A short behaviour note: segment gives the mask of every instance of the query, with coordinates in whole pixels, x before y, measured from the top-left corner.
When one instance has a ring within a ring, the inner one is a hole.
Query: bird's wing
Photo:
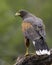
[[[30,17],[24,20],[24,22],[31,23],[32,26],[32,28],[30,27],[29,30],[32,29],[31,32],[33,31],[34,34],[36,32],[36,34],[34,36],[37,37],[35,36],[37,34],[37,35],[39,37],[39,36],[42,36],[43,38],[46,39],[45,25],[43,24],[43,21],[39,18],[36,17],[35,18]],[[33,29],[32,28],[33,28]]]
[[[33,25],[33,26],[40,35],[45,39],[46,39],[46,37],[45,26],[43,23],[43,21],[39,18],[37,18]],[[36,29],[35,27],[36,25]]]
[[[32,41],[40,38],[40,36],[36,30],[35,31],[33,26],[30,22],[26,21],[23,21],[22,26],[22,30],[24,34],[25,37],[32,40]]]

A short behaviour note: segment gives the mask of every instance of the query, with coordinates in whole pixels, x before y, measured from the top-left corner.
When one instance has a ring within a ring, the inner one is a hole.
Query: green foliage
[[[0,59],[3,59],[1,60],[0,61],[0,65],[9,65],[14,63],[14,59],[20,54],[24,54],[25,52],[25,48],[23,35],[21,29],[21,25],[22,21],[21,23],[22,19],[19,17],[15,17],[15,13],[19,10],[21,9],[25,9],[31,12],[35,15],[43,19],[44,22],[46,26],[47,36],[47,42],[50,48],[52,47],[52,43],[51,45],[52,41],[52,0],[0,0]],[[34,46],[32,46],[30,50],[32,51],[33,50],[34,51],[32,47]]]

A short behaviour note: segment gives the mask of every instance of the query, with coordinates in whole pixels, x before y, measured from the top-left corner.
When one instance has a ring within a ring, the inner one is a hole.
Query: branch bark
[[[50,55],[45,55],[39,56],[30,54],[27,56],[19,56],[17,59],[15,64],[13,65],[51,65],[52,63],[52,54]]]

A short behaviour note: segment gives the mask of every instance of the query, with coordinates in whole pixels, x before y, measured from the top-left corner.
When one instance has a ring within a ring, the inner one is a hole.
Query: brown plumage
[[[23,22],[22,25],[22,31],[24,32],[31,27],[33,26],[31,24],[27,22]]]

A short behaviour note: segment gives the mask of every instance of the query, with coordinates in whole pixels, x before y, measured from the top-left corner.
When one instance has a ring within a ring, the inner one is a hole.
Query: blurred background
[[[46,40],[49,47],[50,49],[52,46],[52,0],[0,0],[0,65],[13,65],[13,63],[15,63],[16,56],[17,57],[20,55],[25,54],[25,50],[24,39],[21,29],[21,25],[22,21],[21,23],[22,19],[19,17],[15,17],[15,14],[18,10],[23,9],[27,10],[32,13],[38,17],[42,18],[46,27],[47,39]],[[34,49],[33,45],[31,43],[29,50],[31,52],[35,52]]]

